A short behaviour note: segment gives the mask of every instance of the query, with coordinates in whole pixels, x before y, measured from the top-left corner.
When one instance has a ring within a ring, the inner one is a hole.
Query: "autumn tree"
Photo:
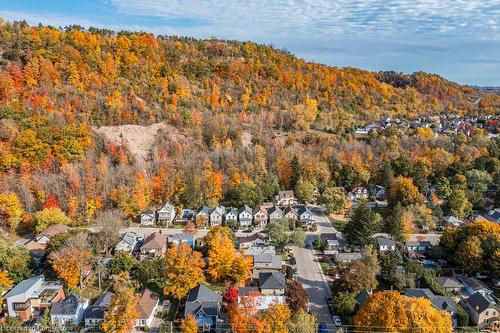
[[[310,182],[300,177],[297,182],[294,188],[294,192],[298,200],[302,202],[312,202],[314,193],[314,185]]]
[[[0,271],[6,272],[14,283],[18,283],[23,280],[27,278],[31,275],[30,265],[31,261],[30,253],[25,247],[17,246],[9,246],[5,241],[0,241]]]
[[[263,313],[257,311],[257,297],[259,293],[251,292],[247,295],[240,297],[239,304],[232,304],[227,307],[227,311],[229,319],[228,321],[233,332],[238,333],[271,333],[271,326],[263,317]]]
[[[203,269],[205,265],[201,253],[192,250],[190,246],[182,243],[177,246],[173,246],[166,251],[165,256],[165,265],[163,270],[164,280],[164,287],[163,291],[165,295],[170,295],[180,299],[186,296],[188,292],[199,284],[204,281]]]
[[[414,204],[419,204],[423,203],[423,197],[416,186],[413,183],[412,179],[400,176],[395,179],[391,184],[388,191],[388,199],[391,204],[395,204],[399,201],[402,206],[408,206]]]
[[[294,313],[292,319],[288,324],[288,333],[317,333],[316,317],[312,314],[307,313],[304,309],[300,309]]]
[[[367,332],[380,331],[392,331],[412,333],[422,332],[431,333],[435,332],[440,333],[452,333],[451,317],[446,311],[435,309],[429,300],[422,298],[407,298],[394,291],[387,291],[385,292],[379,292],[369,296],[354,318],[354,323],[359,331]]]
[[[287,280],[285,291],[285,299],[287,304],[294,313],[300,309],[305,311],[309,302],[309,298],[301,283],[298,281],[293,279]]]
[[[331,305],[335,313],[338,314],[344,318],[351,317],[355,313],[355,309],[357,302],[356,297],[356,293],[344,292],[339,292],[332,297]]]
[[[327,187],[322,193],[318,200],[318,203],[324,205],[327,213],[336,213],[340,212],[345,205],[346,197],[344,189],[341,187]]]
[[[375,289],[378,284],[374,271],[360,260],[355,260],[348,265],[340,271],[340,278],[337,283],[340,285],[340,289],[347,290],[356,294],[364,290],[370,291]]]
[[[139,316],[136,310],[136,306],[138,302],[138,298],[135,292],[135,285],[130,279],[128,272],[123,272],[112,277],[114,294],[111,301],[109,308],[105,313],[104,317],[105,321],[101,325],[102,330],[107,333],[122,333],[127,332],[132,329],[134,320]]]
[[[290,309],[287,305],[281,304],[276,304],[270,306],[264,313],[263,318],[268,324],[270,327],[270,333],[288,333],[288,329],[287,324],[291,319],[292,313]]]
[[[4,194],[0,193],[0,218],[3,223],[12,231],[14,231],[22,220],[22,216],[24,213],[21,203],[15,193]]]
[[[67,225],[71,224],[71,221],[61,209],[57,207],[51,208],[46,208],[34,214],[35,226],[35,230],[38,234],[43,231],[52,225],[61,224]]]
[[[182,319],[181,327],[181,331],[184,333],[197,333],[198,331],[198,323],[194,315],[190,314],[183,320]]]
[[[84,231],[66,239],[63,244],[62,247],[55,251],[50,253],[49,260],[52,268],[61,279],[64,280],[68,288],[75,288],[78,284],[81,288],[83,285],[83,274],[85,270],[90,268],[92,253],[90,245],[88,241],[88,235]]]
[[[10,278],[8,272],[4,271],[0,271],[0,304],[4,304],[3,303],[2,295],[6,292],[11,289],[13,285],[13,281]]]

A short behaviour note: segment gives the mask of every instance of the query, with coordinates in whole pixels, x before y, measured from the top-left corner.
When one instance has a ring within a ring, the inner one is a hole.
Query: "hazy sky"
[[[336,66],[352,66],[372,70],[390,70],[412,72],[421,70],[440,74],[449,79],[461,83],[500,86],[500,0],[283,0],[183,0],[0,0],[0,17],[9,20],[25,19],[32,24],[42,23],[57,26],[64,26],[72,24],[130,30],[142,30],[160,34],[191,36],[203,38],[214,37],[225,39],[250,40],[286,49],[305,59]]]

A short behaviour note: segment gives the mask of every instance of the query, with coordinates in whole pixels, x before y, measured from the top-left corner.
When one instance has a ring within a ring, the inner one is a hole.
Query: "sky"
[[[423,71],[439,74],[450,80],[464,84],[488,86],[500,86],[500,0],[227,0],[11,0],[0,0],[0,17],[10,21],[24,19],[31,24],[49,24],[57,27],[77,24],[86,27],[104,27],[116,30],[146,31],[158,34],[251,41],[272,45],[277,48],[287,50],[304,59],[339,67],[351,66],[371,70],[391,70],[408,73]]]

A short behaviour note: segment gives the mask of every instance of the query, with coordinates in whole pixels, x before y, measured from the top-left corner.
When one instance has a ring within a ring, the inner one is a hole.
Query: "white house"
[[[137,243],[138,237],[138,236],[135,232],[131,231],[127,231],[123,236],[121,240],[119,241],[115,247],[115,252],[121,252],[132,253]]]
[[[298,216],[297,209],[291,206],[286,206],[283,211],[285,219],[286,218],[294,221],[298,220]]]
[[[365,200],[368,199],[368,191],[365,187],[359,186],[358,187],[354,187],[348,194],[347,196],[348,200],[356,202],[357,201],[361,199]]]
[[[236,208],[232,207],[230,207],[227,211],[225,215],[225,224],[228,226],[236,226],[238,222],[238,211]]]
[[[112,292],[104,291],[93,304],[87,307],[84,313],[85,327],[98,327],[104,320],[104,316],[107,311],[108,310],[114,295]]]
[[[225,209],[223,206],[219,206],[214,208],[210,211],[209,217],[210,225],[210,226],[214,226],[221,225],[222,223],[225,211]]]
[[[283,212],[279,207],[275,206],[269,208],[268,212],[269,220],[270,222],[277,221],[283,218]]]
[[[67,298],[57,303],[53,304],[50,310],[50,316],[52,322],[58,322],[65,326],[65,325],[70,324],[79,325],[83,319],[85,310],[88,305],[88,300],[84,299],[72,294]]]
[[[302,205],[303,206],[299,206],[297,210],[297,214],[299,219],[302,224],[310,226],[314,221],[313,215],[312,213],[306,206]]]
[[[298,201],[295,196],[293,190],[289,190],[285,191],[280,191],[273,199],[275,205],[280,206],[293,205],[298,203]]]
[[[265,227],[267,223],[268,217],[267,213],[267,209],[262,205],[259,206],[258,206],[253,210],[253,214],[254,224],[257,226]]]
[[[175,208],[173,205],[167,202],[166,204],[161,207],[158,211],[158,222],[161,223],[168,224],[172,223],[175,217],[175,212],[176,214]]]
[[[155,315],[159,302],[159,295],[149,289],[146,289],[141,296],[140,300],[136,306],[136,310],[139,318],[135,319],[135,328],[149,328],[153,322]]]
[[[259,274],[259,288],[262,295],[272,295],[283,296],[285,292],[285,288],[286,282],[285,275],[281,272],[263,272]]]
[[[252,225],[253,215],[252,209],[246,205],[245,205],[239,209],[238,214],[238,218],[240,226],[246,228],[246,227],[250,227]]]
[[[376,238],[378,245],[378,250],[382,252],[389,251],[395,251],[396,247],[396,243],[391,238],[383,237],[378,237]]]
[[[151,225],[155,224],[156,220],[156,215],[154,211],[152,210],[147,210],[140,214],[140,223],[143,225]]]

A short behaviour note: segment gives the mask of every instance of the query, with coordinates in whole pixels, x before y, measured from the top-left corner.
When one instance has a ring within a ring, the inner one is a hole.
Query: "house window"
[[[489,312],[487,310],[485,314],[486,314],[487,317],[489,314]]]

